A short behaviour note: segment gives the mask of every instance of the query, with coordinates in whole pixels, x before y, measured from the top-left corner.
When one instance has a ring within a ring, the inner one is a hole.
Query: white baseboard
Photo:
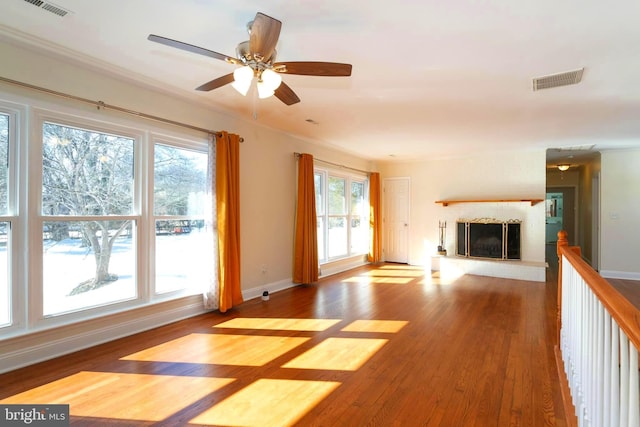
[[[259,297],[261,297],[264,291],[268,291],[270,294],[290,288],[296,286],[291,279],[286,279],[280,281],[269,283],[262,286],[246,290],[242,292],[243,298],[245,301]]]
[[[167,310],[163,309],[143,315],[133,314],[130,318],[115,322],[110,316],[104,317],[103,326],[96,328],[94,327],[65,336],[59,333],[51,332],[51,336],[62,335],[58,338],[46,339],[47,331],[36,340],[31,340],[27,337],[20,339],[25,341],[25,346],[18,349],[0,354],[0,373],[6,372],[68,354],[113,340],[131,335],[201,314],[206,313],[201,300],[192,300],[187,304]]]
[[[356,268],[368,264],[362,255],[353,258],[332,263],[325,264],[321,266],[321,273],[320,278],[326,277]],[[282,280],[270,283],[246,290],[242,292],[243,298],[245,301],[259,297],[261,297],[264,291],[268,291],[270,294],[297,286],[299,285],[294,283],[290,277],[289,279]]]
[[[640,280],[640,273],[636,272],[612,271],[614,270],[600,270],[599,272],[602,277],[606,278],[610,278],[630,280]]]

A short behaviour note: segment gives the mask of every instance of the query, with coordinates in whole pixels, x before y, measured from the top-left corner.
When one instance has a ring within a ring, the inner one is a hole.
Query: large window
[[[158,294],[187,288],[198,283],[206,283],[211,272],[213,241],[211,234],[210,221],[205,217],[210,205],[207,201],[207,173],[208,157],[207,152],[200,152],[158,143],[154,147],[154,213],[156,250],[155,263],[155,289]]]
[[[336,173],[330,170],[316,168],[314,172],[316,199],[318,250],[320,264],[347,257],[366,253],[368,249],[368,207],[367,179],[363,176],[351,176]]]
[[[43,125],[42,167],[43,315],[48,316],[136,297],[135,235],[137,219],[133,214],[134,156],[134,139],[45,121]]]
[[[152,132],[147,123],[110,123],[80,116],[33,109],[28,119],[20,120],[9,103],[0,102],[0,338],[55,325],[60,325],[200,292],[212,280],[214,236],[208,178],[212,164],[205,138]],[[27,117],[27,109],[23,108],[20,112]]]

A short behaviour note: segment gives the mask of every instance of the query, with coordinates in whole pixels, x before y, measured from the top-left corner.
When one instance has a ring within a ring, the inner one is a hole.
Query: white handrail
[[[638,349],[615,320],[616,313],[611,312],[574,265],[562,254],[561,289],[561,309],[560,348],[573,403],[576,409],[576,415],[579,427],[640,427],[640,381],[638,369]]]

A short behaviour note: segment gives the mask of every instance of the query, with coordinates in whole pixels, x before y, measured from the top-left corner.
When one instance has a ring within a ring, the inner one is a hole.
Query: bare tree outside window
[[[43,125],[43,163],[42,214],[49,216],[78,217],[96,216],[102,219],[76,222],[80,230],[70,230],[68,222],[51,222],[48,226],[54,229],[48,231],[54,240],[68,237],[70,232],[79,231],[82,243],[91,249],[95,262],[95,270],[94,275],[81,282],[71,291],[71,295],[98,288],[118,279],[117,275],[109,272],[109,264],[114,243],[131,225],[131,221],[111,221],[103,217],[113,215],[128,215],[132,213],[134,173],[134,139],[49,123]]]

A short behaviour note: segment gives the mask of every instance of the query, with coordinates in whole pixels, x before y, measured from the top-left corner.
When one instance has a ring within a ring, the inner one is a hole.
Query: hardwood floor
[[[354,426],[565,426],[553,349],[556,332],[556,278],[551,273],[547,284],[476,276],[445,280],[414,267],[388,264],[376,267],[365,267],[322,280],[318,285],[297,287],[271,295],[270,301],[251,300],[228,312],[203,315],[0,376],[0,403],[70,403],[71,425],[121,426],[247,425]]]
[[[619,279],[607,278],[606,280],[615,288],[637,308],[640,310],[640,281],[635,280]]]

